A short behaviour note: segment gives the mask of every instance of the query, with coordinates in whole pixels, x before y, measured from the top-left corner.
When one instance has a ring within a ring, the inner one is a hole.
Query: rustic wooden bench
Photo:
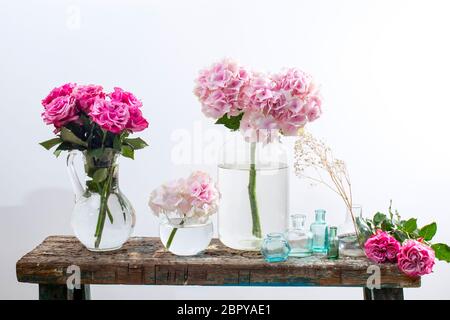
[[[360,287],[364,288],[364,298],[368,300],[389,299],[403,299],[403,288],[412,287],[420,287],[420,278],[410,278],[399,272],[395,264],[380,265],[381,289],[366,289],[367,280],[370,275],[368,268],[372,263],[365,258],[343,258],[336,260],[329,260],[325,257],[315,256],[304,258],[293,258],[281,263],[266,263],[258,252],[237,251],[227,248],[215,238],[205,253],[192,257],[177,257],[164,250],[158,238],[138,237],[131,238],[119,251],[100,253],[89,252],[76,238],[69,236],[50,236],[41,244],[18,261],[16,267],[18,281],[39,284],[39,299],[90,299],[89,284],[159,285],[239,286],[307,286]],[[80,287],[72,289],[66,285],[73,271],[69,266],[79,266]]]

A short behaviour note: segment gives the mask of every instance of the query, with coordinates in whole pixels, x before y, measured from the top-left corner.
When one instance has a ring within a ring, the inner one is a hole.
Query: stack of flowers
[[[319,118],[322,112],[321,105],[322,103],[318,88],[309,74],[294,68],[287,69],[282,72],[274,74],[268,74],[257,72],[251,72],[242,66],[231,60],[225,59],[201,71],[196,81],[194,93],[198,98],[202,106],[202,111],[207,117],[215,119],[217,124],[221,124],[233,131],[240,130],[246,141],[250,143],[250,160],[248,193],[252,217],[252,235],[258,239],[262,238],[262,234],[256,194],[256,142],[267,143],[280,134],[292,136],[297,134],[306,124]]]
[[[89,179],[86,183],[86,190],[92,193],[99,193],[101,198],[97,226],[95,233],[95,248],[99,247],[102,236],[104,225],[107,215],[112,225],[113,220],[108,203],[108,199],[111,191],[114,171],[114,164],[117,153],[133,159],[135,150],[145,148],[148,144],[140,138],[128,138],[129,134],[145,130],[148,126],[148,122],[143,116],[141,111],[142,103],[131,93],[116,87],[112,93],[105,93],[100,85],[78,85],[74,83],[67,83],[52,90],[42,101],[44,109],[42,116],[45,123],[54,127],[55,138],[42,142],[41,145],[48,150],[55,148],[54,155],[59,156],[62,151],[80,150],[84,153],[86,160],[85,170]]]
[[[217,212],[220,195],[212,178],[206,173],[199,171],[195,171],[187,179],[182,178],[164,184],[152,191],[150,195],[149,205],[151,209],[156,216],[169,219],[172,224],[180,227],[189,223],[205,223],[209,216]],[[178,228],[175,227],[172,231],[166,246],[169,249]]]
[[[274,74],[268,74],[253,72],[247,70],[233,61],[225,59],[200,72],[194,91],[201,103],[203,113],[208,117],[215,119],[217,124],[222,124],[232,130],[240,130],[249,141],[263,141],[267,138],[267,134],[275,130],[284,135],[297,135],[299,129],[303,128],[306,124],[319,118],[321,114],[321,99],[318,88],[309,74],[294,68],[287,69],[280,73]]]
[[[141,139],[126,139],[130,133],[142,131],[148,127],[148,122],[143,116],[141,111],[142,103],[131,93],[115,87],[113,92],[105,93],[100,85],[79,85],[72,83],[68,83],[52,90],[47,97],[42,100],[44,110],[42,117],[45,123],[54,126],[54,131],[59,137],[40,143],[47,149],[57,146],[54,154],[58,155],[62,150],[92,150],[100,148],[113,148],[125,156],[133,158],[135,148],[139,149],[146,146],[145,142]]]
[[[366,255],[369,259],[377,263],[397,263],[399,269],[408,276],[415,277],[432,273],[435,262],[435,258],[445,261],[450,262],[450,249],[448,245],[442,243],[432,244],[430,242],[436,233],[437,229],[436,223],[429,224],[419,229],[417,226],[417,219],[402,220],[398,212],[394,215],[389,207],[389,216],[382,213],[378,213],[371,219],[366,219],[366,223],[372,230],[374,234],[366,241],[364,247]]]

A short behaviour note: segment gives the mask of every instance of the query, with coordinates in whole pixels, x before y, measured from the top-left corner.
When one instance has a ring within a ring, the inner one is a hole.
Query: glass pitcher
[[[79,151],[71,151],[67,159],[67,167],[75,195],[75,204],[71,219],[71,225],[76,236],[87,249],[93,251],[109,251],[121,248],[131,235],[135,224],[135,212],[130,202],[120,190],[118,180],[118,153],[108,147],[99,152],[83,151],[84,167],[86,180],[82,183],[75,169],[74,160]]]

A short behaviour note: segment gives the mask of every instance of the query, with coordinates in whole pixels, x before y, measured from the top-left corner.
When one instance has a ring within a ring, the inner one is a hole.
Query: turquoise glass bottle
[[[326,254],[328,249],[328,226],[325,220],[326,211],[322,209],[316,209],[315,212],[315,221],[311,224],[310,229],[312,233],[313,237],[313,242],[312,247],[313,253],[320,254]]]
[[[261,252],[267,262],[282,262],[287,260],[291,249],[289,244],[285,237],[282,233],[268,233],[264,239],[261,248]]]

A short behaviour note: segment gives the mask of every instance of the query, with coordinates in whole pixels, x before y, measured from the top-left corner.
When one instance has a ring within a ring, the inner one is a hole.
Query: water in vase
[[[221,194],[221,200],[218,218],[219,239],[227,246],[235,249],[244,250],[260,250],[263,237],[270,233],[284,232],[287,228],[288,194],[288,168],[286,164],[282,163],[278,165],[272,163],[266,166],[262,165],[256,168],[256,196],[262,237],[256,237],[252,231],[253,221],[249,198],[249,166],[244,164],[242,165],[219,165],[218,172],[218,183]]]
[[[213,226],[211,222],[204,224],[185,225],[181,226],[177,225],[177,229],[170,244],[169,251],[179,256],[191,256],[199,253],[207,248],[213,236]],[[174,225],[167,222],[160,224],[160,238],[167,250],[167,245],[170,237],[174,229]]]

